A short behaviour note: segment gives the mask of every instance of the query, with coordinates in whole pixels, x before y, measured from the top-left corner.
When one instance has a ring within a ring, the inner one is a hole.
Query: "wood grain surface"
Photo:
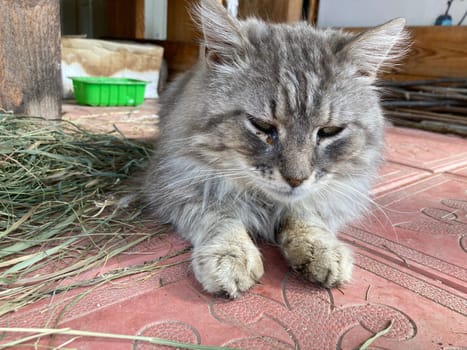
[[[467,26],[454,26],[450,27],[440,26],[428,26],[426,27],[411,27],[410,30],[413,40],[413,44],[410,52],[401,68],[400,73],[405,74],[433,77],[467,77]]]
[[[431,78],[452,77],[467,77],[467,26],[420,26],[418,27],[409,27],[408,29],[411,36],[411,44],[409,52],[401,64],[396,67],[383,78],[399,80],[414,80]],[[365,29],[360,28],[348,28],[349,31],[358,32]]]
[[[39,115],[49,118],[58,118],[60,114],[61,87],[60,66],[60,21],[59,0],[0,0],[0,112],[11,111],[18,114]]]
[[[250,0],[248,1],[240,1],[239,6],[239,16],[242,17],[255,16],[271,22],[294,22],[302,19],[302,14],[303,0],[274,1],[266,0]]]

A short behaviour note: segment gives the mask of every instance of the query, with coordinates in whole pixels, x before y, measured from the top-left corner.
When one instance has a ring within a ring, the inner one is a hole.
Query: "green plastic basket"
[[[69,77],[73,82],[74,94],[78,104],[96,106],[139,106],[144,100],[145,89],[148,82],[134,79],[122,78],[98,77]]]

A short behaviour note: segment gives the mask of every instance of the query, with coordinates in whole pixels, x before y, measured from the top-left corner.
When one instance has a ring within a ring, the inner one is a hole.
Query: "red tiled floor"
[[[11,327],[45,327],[54,325],[59,317],[58,327],[135,335],[156,336],[195,344],[218,345],[247,349],[355,349],[371,336],[394,322],[391,331],[374,342],[371,349],[467,349],[467,141],[459,138],[398,128],[388,128],[388,162],[382,169],[374,190],[375,208],[364,218],[344,229],[339,236],[354,247],[355,265],[353,281],[343,289],[326,290],[304,281],[289,271],[276,247],[265,245],[261,247],[265,263],[265,274],[260,283],[237,300],[230,301],[205,294],[191,274],[188,252],[164,263],[181,261],[159,271],[119,279],[101,286],[58,294],[3,318],[1,322]],[[105,270],[128,266],[169,254],[187,245],[175,235],[171,234],[139,245],[132,254],[107,262]],[[93,339],[82,337],[75,339],[64,347],[83,349],[161,349],[165,347],[120,340]],[[57,336],[49,341],[56,346],[63,344],[71,337]],[[89,275],[102,273],[102,269],[93,269]],[[84,290],[88,294],[79,298]],[[48,339],[41,344],[50,344]]]
[[[467,151],[466,147],[467,141],[454,136],[449,136],[411,129],[399,128],[388,128],[386,135],[387,149],[387,154],[386,158],[390,161],[411,167],[436,172],[446,171],[463,165],[467,165]]]

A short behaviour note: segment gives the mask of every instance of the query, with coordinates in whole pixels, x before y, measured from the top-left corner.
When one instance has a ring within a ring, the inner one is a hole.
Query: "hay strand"
[[[39,118],[0,114],[0,317],[57,292],[56,287],[59,282],[63,289],[69,290],[93,282],[87,281],[80,283],[63,282],[68,278],[77,276],[132,248],[138,244],[164,231],[148,224],[141,215],[141,209],[133,203],[139,192],[138,185],[131,179],[143,169],[151,153],[149,145],[123,138],[117,130],[108,134],[92,134],[67,121],[52,121]],[[137,273],[145,270],[140,267],[128,270]]]
[[[368,349],[370,345],[372,345],[374,341],[375,341],[379,338],[387,334],[391,331],[394,322],[395,321],[391,320],[388,325],[387,327],[386,327],[382,330],[378,332],[374,335],[365,341],[359,348],[359,350],[366,350]]]
[[[7,343],[0,345],[0,349],[2,349],[18,345],[31,340],[51,335],[65,335],[83,337],[103,338],[124,340],[136,342],[143,342],[158,345],[162,345],[181,349],[204,350],[234,350],[226,347],[208,346],[185,343],[154,337],[126,335],[121,334],[105,333],[88,331],[74,330],[70,328],[53,329],[47,328],[12,328],[0,327],[0,332],[29,333],[35,333],[35,334]]]

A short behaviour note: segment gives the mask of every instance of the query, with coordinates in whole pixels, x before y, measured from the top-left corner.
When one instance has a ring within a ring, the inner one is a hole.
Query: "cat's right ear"
[[[225,65],[230,65],[240,60],[247,40],[242,34],[240,30],[239,21],[229,15],[225,8],[217,0],[200,0],[196,6],[192,9],[193,19],[198,25],[203,35],[203,40],[202,44],[204,48],[206,60],[210,63]]]
[[[405,28],[405,19],[401,18],[397,18],[377,27],[373,28],[362,33],[353,38],[339,53],[344,60],[349,61],[355,66],[361,75],[367,77],[371,80],[374,80],[379,72],[384,71],[386,67],[390,67],[399,61],[407,52],[409,45],[409,36]]]

